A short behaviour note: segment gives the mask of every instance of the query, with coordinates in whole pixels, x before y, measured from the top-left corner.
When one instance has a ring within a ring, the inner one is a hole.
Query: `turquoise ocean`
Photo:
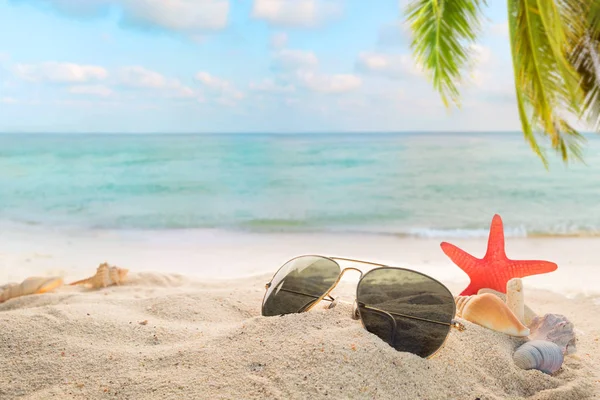
[[[576,163],[565,167],[553,153],[549,153],[551,163],[548,171],[518,133],[391,133],[332,134],[174,134],[130,135],[0,134],[0,226],[15,227],[22,225],[37,227],[127,230],[217,229],[259,232],[344,232],[432,237],[485,237],[493,215],[498,212],[503,218],[508,236],[556,235],[600,235],[600,138],[590,137],[585,152],[586,164]]]

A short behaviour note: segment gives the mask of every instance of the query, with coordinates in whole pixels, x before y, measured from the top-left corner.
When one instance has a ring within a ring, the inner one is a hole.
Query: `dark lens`
[[[368,272],[360,281],[357,290],[358,309],[365,328],[378,336],[397,350],[413,353],[422,357],[428,357],[437,351],[443,344],[450,330],[450,324],[455,314],[455,306],[454,299],[450,291],[439,282],[418,272],[396,268],[380,268]]]
[[[325,257],[313,256],[303,256],[294,259],[285,264],[275,275],[266,293],[263,303],[262,316],[270,316],[301,312],[306,310],[328,291],[335,283],[341,271],[339,265],[334,261]]]

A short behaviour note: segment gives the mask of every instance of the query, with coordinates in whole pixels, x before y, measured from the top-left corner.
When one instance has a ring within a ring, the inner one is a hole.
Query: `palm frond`
[[[600,50],[600,40],[588,36],[583,38],[572,55],[574,67],[576,67],[580,77],[580,85],[585,94],[585,98],[583,103],[583,107],[587,121],[596,130],[600,129],[600,58],[599,54]]]
[[[600,130],[600,1],[596,0],[587,0],[585,13],[589,18],[583,20],[587,22],[584,33],[578,38],[574,42],[573,50],[570,54],[571,62],[577,70],[580,78],[580,85],[585,97],[583,104],[584,113],[590,125],[596,130]]]
[[[470,55],[469,46],[475,42],[479,30],[482,5],[486,4],[485,0],[412,0],[406,8],[407,18],[412,34],[412,41],[411,46],[418,62],[430,76],[434,87],[440,94],[445,105],[449,106],[450,101],[459,106],[459,91],[458,86]]]
[[[597,31],[600,30],[600,1],[596,0],[588,0],[587,2],[589,5],[589,14],[590,26],[592,26],[592,29]]]
[[[574,158],[580,158],[581,144],[585,140],[582,135],[569,125],[565,118],[565,113],[578,118],[581,113],[582,93],[579,83],[578,74],[567,56],[569,52],[567,45],[575,40],[583,31],[584,25],[569,20],[577,12],[577,7],[554,0],[508,0],[509,29],[514,71],[516,96],[524,135],[533,149],[541,158],[547,167],[547,160],[536,139],[536,133],[549,137],[552,148],[559,153],[564,161],[568,162],[570,154]]]

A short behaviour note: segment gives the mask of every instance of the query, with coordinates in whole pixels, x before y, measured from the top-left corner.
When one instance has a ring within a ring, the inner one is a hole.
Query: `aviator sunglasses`
[[[461,331],[465,329],[464,325],[454,320],[456,309],[454,298],[448,288],[438,281],[417,271],[346,258],[305,255],[293,259],[284,264],[267,284],[262,306],[262,316],[277,316],[308,311],[322,301],[328,301],[335,305],[335,299],[330,294],[346,271],[353,270],[360,273],[353,313],[353,318],[360,319],[365,329],[376,335],[398,351],[409,352],[424,358],[430,357],[442,347],[452,327]],[[356,268],[342,268],[337,261],[344,261],[369,265],[377,267],[365,273]]]

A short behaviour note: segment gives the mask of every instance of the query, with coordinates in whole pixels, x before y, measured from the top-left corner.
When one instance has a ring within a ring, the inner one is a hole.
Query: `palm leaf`
[[[596,0],[588,0],[589,6],[589,11],[588,16],[589,14],[590,25],[594,27],[592,28],[597,31],[600,30],[600,1]]]
[[[517,106],[525,138],[547,167],[547,159],[544,151],[538,142],[538,137],[549,139],[551,146],[566,162],[570,159],[581,159],[581,146],[586,139],[566,121],[586,117],[600,129],[600,29],[600,0],[508,0],[508,8],[511,48],[513,61]],[[411,46],[418,61],[430,76],[434,87],[440,94],[446,107],[451,102],[459,105],[459,85],[470,55],[469,48],[475,41],[480,28],[481,9],[486,0],[412,0],[406,10],[413,38]]]
[[[577,73],[567,56],[570,50],[567,45],[573,42],[583,31],[584,24],[569,21],[578,12],[576,7],[553,0],[509,0],[508,4],[509,26],[517,102],[524,135],[534,151],[539,155],[547,167],[547,160],[537,141],[536,133],[549,137],[552,148],[559,153],[566,163],[570,157],[580,158],[582,142],[585,138],[566,121],[567,116],[579,117],[581,113],[582,94]]]
[[[585,100],[583,104],[583,108],[589,124],[596,130],[600,129],[600,1],[596,0],[588,0],[586,12],[589,17],[583,34],[575,40],[574,48],[570,55],[572,64],[575,66],[580,77],[580,84],[585,96]]]
[[[485,0],[413,0],[407,7],[406,12],[413,38],[411,45],[418,63],[429,73],[434,87],[440,94],[446,107],[452,102],[459,106],[459,93],[458,86],[470,55],[469,46],[475,42],[480,26],[481,7],[485,4]]]

